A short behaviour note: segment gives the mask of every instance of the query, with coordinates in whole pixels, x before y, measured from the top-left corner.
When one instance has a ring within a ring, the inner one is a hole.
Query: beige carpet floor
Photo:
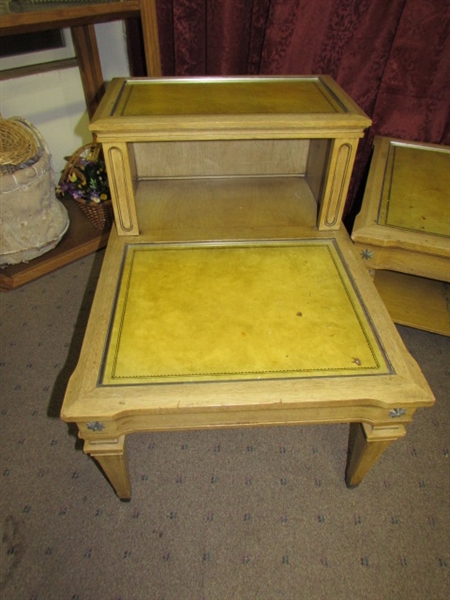
[[[136,435],[128,438],[133,494],[130,503],[120,503],[95,463],[83,453],[74,431],[58,419],[67,380],[76,363],[102,258],[101,251],[0,297],[0,442],[0,507],[1,523],[0,598],[7,600],[254,600],[445,600],[450,597],[450,393],[450,339],[402,327],[399,332],[427,378],[438,400],[433,408],[419,411],[405,438],[392,445],[358,489],[347,490],[344,479],[348,426],[339,425]]]

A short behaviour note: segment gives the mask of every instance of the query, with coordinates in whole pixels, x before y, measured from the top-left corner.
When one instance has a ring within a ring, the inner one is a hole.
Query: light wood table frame
[[[91,126],[105,147],[116,212],[116,226],[111,233],[78,365],[68,385],[61,415],[64,421],[76,423],[86,452],[99,462],[120,499],[130,499],[131,487],[126,458],[125,436],[134,432],[350,422],[349,455],[346,470],[346,485],[356,487],[390,443],[403,436],[417,408],[434,404],[433,396],[417,365],[407,351],[340,221],[357,142],[370,121],[329,77],[196,80],[141,80],[134,100],[134,82],[114,81]]]
[[[449,291],[450,275],[450,147],[377,136],[374,140],[374,151],[361,210],[355,221],[352,237],[362,261],[372,274],[376,285],[395,322],[449,336],[450,332],[450,295]]]

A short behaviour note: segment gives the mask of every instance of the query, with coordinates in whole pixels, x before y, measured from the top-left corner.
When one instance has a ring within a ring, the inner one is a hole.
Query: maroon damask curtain
[[[450,0],[157,0],[157,6],[163,71],[164,75],[190,76],[207,75],[257,75],[330,74],[372,119],[373,124],[360,145],[347,205],[347,214],[351,216],[358,209],[370,159],[373,135],[382,135],[433,143],[450,144]]]

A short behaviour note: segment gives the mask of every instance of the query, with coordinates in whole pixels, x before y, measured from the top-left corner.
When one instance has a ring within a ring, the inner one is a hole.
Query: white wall
[[[80,76],[77,68],[58,70],[36,75],[0,81],[0,111],[3,118],[20,116],[28,120],[38,129],[48,145],[57,179],[65,164],[64,157],[71,155],[77,148],[92,140],[88,128],[89,123]],[[126,44],[122,21],[95,25],[104,79],[109,82],[113,77],[129,76],[126,48]]]

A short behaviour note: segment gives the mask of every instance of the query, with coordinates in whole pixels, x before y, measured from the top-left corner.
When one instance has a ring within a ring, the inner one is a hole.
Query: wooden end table
[[[395,322],[450,336],[450,295],[448,289],[450,278],[450,147],[382,137],[374,138],[374,152],[361,211],[355,221],[352,236],[361,258],[374,277],[375,283]]]
[[[340,221],[357,143],[370,121],[331,79],[324,77],[227,79],[115,80],[91,125],[105,149],[116,213],[77,369],[69,382],[61,414],[63,420],[77,423],[85,452],[98,460],[120,499],[130,499],[131,489],[125,453],[125,437],[134,432],[320,423],[351,423],[346,482],[349,487],[357,486],[388,445],[405,434],[405,427],[419,407],[432,406],[434,398],[416,363],[408,353]]]

